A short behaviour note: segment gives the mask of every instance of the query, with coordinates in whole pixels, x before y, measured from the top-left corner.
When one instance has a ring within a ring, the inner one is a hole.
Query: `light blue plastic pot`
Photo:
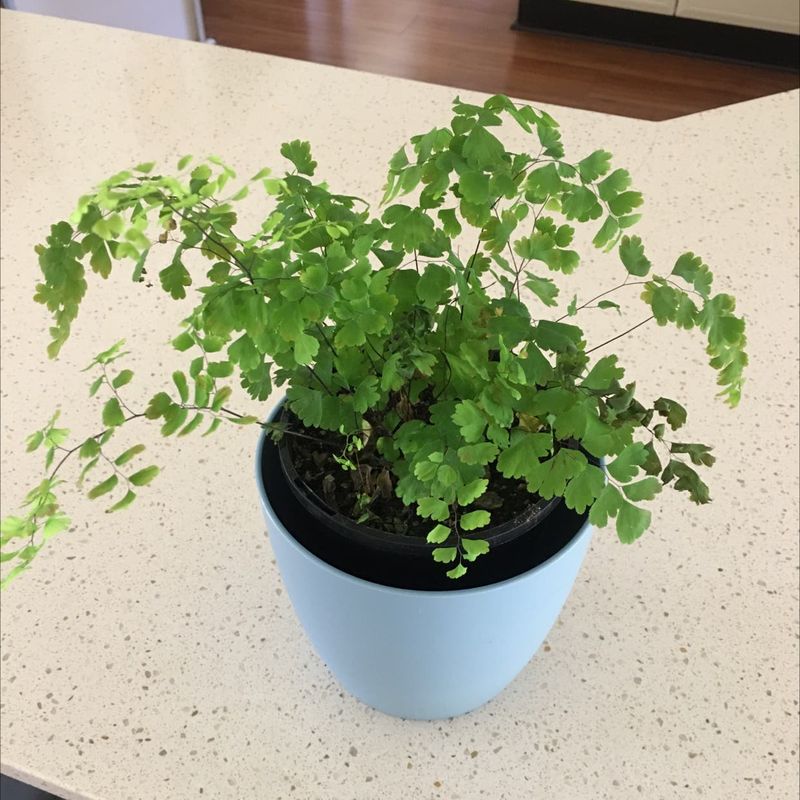
[[[293,607],[315,650],[347,691],[373,708],[398,717],[426,720],[448,718],[468,712],[491,700],[514,679],[534,655],[557,618],[573,586],[590,541],[592,529],[587,522],[569,544],[547,561],[517,577],[484,587],[449,591],[420,591],[388,587],[357,578],[329,565],[304,548],[280,522],[268,499],[261,477],[263,435],[258,447],[257,476],[262,505],[277,563]]]

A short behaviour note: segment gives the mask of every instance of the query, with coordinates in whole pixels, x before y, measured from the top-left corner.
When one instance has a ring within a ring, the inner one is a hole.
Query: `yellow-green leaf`
[[[149,483],[159,474],[160,470],[157,466],[151,465],[131,475],[128,479],[130,483],[136,486],[143,486]]]
[[[114,474],[90,490],[87,495],[89,499],[94,499],[103,495],[113,490],[116,486],[118,482],[118,478],[116,474]]]

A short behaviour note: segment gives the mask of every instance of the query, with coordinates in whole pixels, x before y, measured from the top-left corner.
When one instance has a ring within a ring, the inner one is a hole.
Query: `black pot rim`
[[[286,434],[278,442],[278,450],[281,466],[294,496],[303,507],[315,518],[341,535],[360,542],[367,547],[392,552],[419,555],[428,554],[439,545],[428,543],[424,538],[393,533],[358,523],[333,509],[320,498],[299,474],[292,460]],[[562,497],[555,497],[549,500],[540,499],[506,522],[480,529],[479,537],[488,541],[491,548],[496,548],[528,532],[544,520],[562,501]],[[275,416],[282,421],[289,421],[290,412],[283,403]]]
[[[376,548],[372,539],[367,542],[339,535],[327,523],[316,518],[298,501],[281,464],[278,447],[266,431],[262,431],[257,450],[257,481],[268,513],[304,551],[342,573],[383,587],[430,592],[449,592],[491,587],[522,575],[557,557],[584,531],[588,522],[588,511],[578,514],[561,502],[542,523],[491,552],[456,582],[445,575],[445,566],[432,560],[429,550],[393,552]],[[272,413],[269,419],[276,419],[277,413]]]

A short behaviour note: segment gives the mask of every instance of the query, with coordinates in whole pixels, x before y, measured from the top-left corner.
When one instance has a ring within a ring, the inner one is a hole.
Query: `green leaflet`
[[[418,515],[438,521],[443,521],[449,518],[449,509],[447,503],[439,499],[431,497],[422,498],[418,501],[417,508]]]
[[[564,497],[568,507],[581,514],[594,503],[595,499],[600,495],[605,486],[605,478],[602,469],[590,464],[570,480],[564,493]]]
[[[595,194],[590,188],[583,186],[576,186],[565,192],[562,198],[562,210],[567,219],[583,222],[599,218],[602,214],[603,210]]]
[[[543,349],[559,353],[576,352],[582,346],[582,330],[576,326],[558,322],[552,322],[548,320],[539,320],[533,332],[534,341]]]
[[[189,395],[188,384],[185,374],[181,371],[175,371],[173,374],[173,380],[178,390],[181,402],[185,404],[188,400]]]
[[[517,430],[512,433],[510,446],[499,455],[497,462],[497,468],[506,478],[517,478],[526,477],[528,473],[537,467],[539,458],[546,456],[552,447],[552,437],[544,433],[534,433]]]
[[[543,278],[529,274],[525,281],[524,285],[528,288],[547,306],[553,307],[557,305],[558,288],[552,280],[547,278]]]
[[[458,457],[463,463],[472,465],[477,464],[486,464],[492,461],[498,453],[498,446],[491,442],[486,442],[470,445],[466,445],[458,449]]]
[[[462,564],[460,564],[452,569],[446,572],[447,577],[453,579],[457,579],[463,576],[467,572],[467,568]]]
[[[334,338],[335,345],[340,348],[360,346],[365,344],[366,340],[366,335],[359,322],[352,320],[347,322],[339,329]]]
[[[469,202],[477,205],[485,203],[489,200],[489,179],[487,175],[477,171],[467,171],[461,175],[459,182],[459,188],[462,197]]]
[[[294,341],[294,357],[298,364],[303,365],[307,365],[312,364],[319,350],[319,341],[313,336],[303,333],[299,333]]]
[[[133,372],[129,369],[124,369],[113,378],[112,383],[113,388],[118,389],[130,383],[133,377]]]
[[[662,465],[657,453],[653,441],[645,443],[646,457],[641,466],[646,474],[652,476],[659,475],[662,470]]]
[[[671,428],[676,430],[685,424],[687,417],[686,409],[676,401],[661,397],[656,400],[653,407],[661,416],[665,417]]]
[[[654,316],[659,325],[665,325],[669,322],[675,320],[682,294],[672,286],[660,280],[653,280],[646,284],[642,293],[642,299],[650,305]]]
[[[306,175],[313,175],[317,164],[311,157],[311,151],[309,142],[296,140],[282,144],[280,150],[281,154],[293,164],[299,173]]]
[[[622,501],[617,512],[617,531],[620,541],[626,544],[631,543],[640,537],[649,526],[651,518],[651,512],[633,505],[626,501]]]
[[[458,236],[463,229],[457,219],[456,213],[454,209],[445,209],[437,212],[437,215],[442,223],[444,233],[449,237],[453,238]]]
[[[417,283],[416,291],[419,299],[424,304],[430,307],[438,306],[444,299],[450,287],[452,278],[449,269],[438,264],[429,264]]]
[[[124,509],[131,505],[136,498],[136,494],[131,490],[128,490],[122,499],[115,503],[107,509],[107,513],[112,513]]]
[[[432,552],[433,560],[440,563],[449,563],[456,559],[457,553],[457,547],[448,547],[446,548],[435,548]]]
[[[633,479],[637,473],[640,465],[644,464],[647,457],[647,452],[644,444],[639,442],[634,442],[626,447],[607,467],[609,474],[618,481],[623,482],[627,482]]]
[[[95,499],[113,490],[119,482],[118,475],[114,474],[92,488],[87,495],[89,499]]]
[[[435,234],[435,223],[422,209],[413,209],[403,205],[395,205],[388,208],[383,215],[383,221],[388,224],[387,237],[390,244],[395,248],[409,252],[420,249],[430,237]]]
[[[100,446],[95,438],[88,438],[81,446],[79,450],[79,457],[83,459],[88,458],[92,458],[100,453]]]
[[[378,383],[378,379],[374,376],[367,376],[358,386],[353,397],[353,407],[357,412],[362,413],[375,404],[378,400],[380,396],[377,389]]]
[[[650,261],[646,258],[641,238],[637,236],[623,236],[620,242],[619,249],[620,257],[629,274],[640,277],[646,276],[651,267]]]
[[[482,496],[486,490],[489,482],[483,478],[479,478],[468,483],[459,488],[457,492],[458,503],[463,506],[469,505]]]
[[[145,446],[140,443],[129,448],[114,459],[114,465],[121,466],[126,464],[139,454],[145,450]],[[99,446],[95,445],[97,449],[91,452],[87,452],[87,456],[91,456],[98,452],[99,452]]]
[[[427,542],[435,544],[442,544],[449,538],[451,531],[449,527],[438,523],[427,535]]]
[[[624,501],[618,489],[613,484],[607,484],[599,493],[591,507],[589,517],[589,521],[594,525],[601,527],[605,527],[608,523],[609,519],[615,517]]]
[[[430,460],[418,462],[414,468],[414,474],[419,480],[427,482],[431,481],[435,478],[439,468],[437,463]]]
[[[652,500],[661,490],[662,483],[654,477],[648,477],[622,487],[626,497],[632,501]]]
[[[181,261],[176,259],[170,265],[159,272],[159,279],[164,290],[170,294],[173,299],[181,299],[186,296],[185,287],[189,286],[192,282],[191,277],[188,271]]]
[[[481,539],[470,539],[464,538],[461,542],[464,552],[464,558],[469,561],[473,562],[481,555],[488,553],[490,549],[489,542]]]
[[[472,165],[479,169],[483,169],[495,167],[507,157],[502,143],[491,133],[481,126],[475,126],[466,138],[462,151],[464,158]]]
[[[683,462],[676,459],[671,459],[661,474],[661,480],[666,485],[675,480],[673,487],[676,491],[686,492],[695,504],[704,504],[710,502],[710,493],[708,487],[693,468]]]
[[[164,414],[164,423],[161,428],[161,434],[164,436],[169,436],[177,432],[183,426],[187,419],[189,410],[184,407],[174,404],[168,408]]]
[[[135,486],[144,486],[151,482],[159,473],[160,469],[156,466],[150,466],[136,472],[128,477],[128,481]]]
[[[64,516],[51,516],[45,523],[42,530],[43,539],[46,540],[68,529],[70,525],[70,519]]]
[[[310,264],[300,275],[300,282],[310,291],[315,292],[319,292],[327,285],[328,277],[328,273],[326,267],[322,264]]]
[[[189,423],[188,423],[179,431],[178,436],[182,437],[188,435],[198,428],[204,419],[204,415],[198,411],[193,417]]]
[[[109,427],[119,426],[124,423],[125,419],[124,414],[116,397],[113,397],[107,401],[103,409],[102,418],[103,424]]]
[[[701,257],[697,256],[690,252],[687,252],[680,256],[673,267],[672,274],[682,278],[689,284],[705,299],[708,299],[713,279],[713,277],[707,265],[704,264]]]
[[[611,198],[608,202],[609,210],[618,217],[629,213],[634,209],[642,205],[643,201],[641,193],[633,191],[626,191]]]
[[[543,167],[538,168],[530,172],[527,179],[527,190],[532,193],[535,198],[543,201],[546,197],[558,193],[562,187],[563,183],[555,164],[549,164]]]
[[[579,450],[561,449],[553,457],[538,463],[526,473],[529,490],[538,492],[545,499],[564,495],[568,481],[579,475],[587,466],[587,459]]]
[[[715,462],[715,458],[711,453],[711,447],[700,443],[677,443],[673,442],[670,446],[670,452],[674,454],[688,454],[693,464],[711,467]]]
[[[469,512],[460,517],[459,524],[462,530],[469,531],[484,527],[489,524],[491,517],[490,512],[483,510],[478,510]]]
[[[608,216],[600,227],[592,240],[595,247],[602,248],[612,241],[619,231],[619,222],[612,216]]]
[[[187,332],[183,332],[173,339],[172,342],[173,347],[180,351],[186,351],[195,345],[195,341],[192,335]]]
[[[465,441],[471,443],[479,441],[482,437],[488,421],[485,415],[478,405],[472,401],[465,401],[457,405],[452,418],[460,430]]]
[[[612,154],[603,150],[597,150],[585,158],[579,161],[577,166],[582,180],[586,182],[592,182],[609,171]]]
[[[611,355],[602,358],[598,360],[583,380],[581,385],[590,389],[604,390],[614,387],[624,375],[624,370],[617,366],[617,356]]]
[[[597,188],[600,197],[607,202],[611,200],[630,186],[631,180],[629,173],[623,169],[616,169],[599,183]]]

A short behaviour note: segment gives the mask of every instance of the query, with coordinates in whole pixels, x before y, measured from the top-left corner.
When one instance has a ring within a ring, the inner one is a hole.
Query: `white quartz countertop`
[[[153,428],[139,431],[164,472],[128,513],[109,516],[74,491],[64,493],[75,527],[52,542],[2,596],[1,771],[65,796],[95,800],[280,799],[316,800],[689,798],[791,800],[798,792],[798,91],[663,123],[644,122],[549,106],[562,125],[568,152],[582,156],[602,145],[631,171],[647,202],[640,230],[652,261],[666,263],[688,248],[703,254],[716,276],[715,287],[736,294],[749,323],[751,366],[744,400],[735,412],[719,403],[699,338],[650,326],[619,350],[639,386],[687,401],[691,434],[716,446],[717,465],[708,475],[715,503],[698,509],[673,492],[662,495],[651,530],[634,546],[622,546],[611,529],[597,532],[578,582],[546,644],[514,683],[493,702],[461,719],[431,723],[403,721],[372,711],[343,692],[313,652],[295,620],[272,558],[252,476],[256,432],[249,428],[164,443]],[[454,89],[5,11],[2,11],[2,513],[8,514],[40,476],[41,459],[24,453],[24,440],[59,404],[76,439],[95,432],[100,409],[88,401],[83,367],[94,354],[123,336],[129,341],[134,400],[167,386],[178,356],[165,347],[186,307],[134,285],[120,271],[104,286],[93,280],[73,335],[56,363],[45,360],[48,314],[31,300],[37,269],[33,247],[86,189],[119,169],[150,159],[170,166],[183,153],[218,154],[246,175],[265,165],[282,168],[278,145],[289,138],[310,138],[321,174],[340,190],[378,200],[387,160],[407,137],[447,120]],[[579,294],[610,286],[620,267],[613,257],[595,256],[574,283]],[[605,316],[591,330],[621,324]]]

